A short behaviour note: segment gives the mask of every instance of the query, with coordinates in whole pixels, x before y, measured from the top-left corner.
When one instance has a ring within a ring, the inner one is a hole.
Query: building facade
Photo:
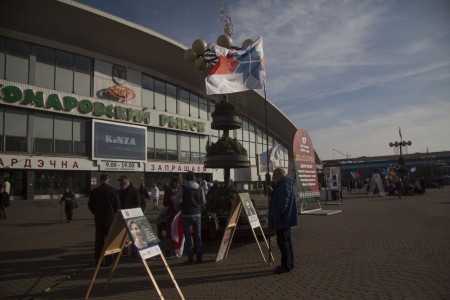
[[[207,169],[203,166],[207,144],[216,141],[222,133],[211,129],[211,113],[220,97],[206,97],[204,90],[204,74],[183,61],[183,53],[187,47],[148,29],[73,1],[3,1],[0,5],[4,15],[0,20],[0,178],[10,178],[12,196],[17,199],[34,199],[54,197],[61,193],[64,186],[70,186],[77,195],[86,195],[97,185],[100,173],[108,173],[114,180],[126,173],[135,185],[144,182],[148,186],[156,182],[160,189],[175,175],[181,177],[188,171],[194,171],[200,179],[223,181],[223,171],[219,169]],[[241,189],[250,190],[258,188],[267,170],[266,166],[260,164],[259,155],[269,147],[279,144],[277,160],[268,167],[282,167],[291,173],[292,157],[291,141],[297,129],[293,123],[270,102],[254,90],[230,95],[229,101],[234,102],[241,112],[242,128],[230,132],[230,136],[237,139],[247,150],[251,167],[232,170],[231,177]],[[270,125],[266,135],[266,115]]]

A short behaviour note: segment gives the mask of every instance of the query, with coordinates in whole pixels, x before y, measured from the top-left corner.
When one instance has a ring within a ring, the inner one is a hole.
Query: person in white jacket
[[[153,210],[158,209],[159,191],[159,190],[156,183],[154,183],[152,189],[151,188],[151,193],[150,197],[153,203]]]

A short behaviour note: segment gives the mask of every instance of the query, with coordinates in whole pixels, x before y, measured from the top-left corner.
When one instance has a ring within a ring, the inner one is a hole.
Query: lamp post
[[[400,128],[399,127],[399,131],[400,141],[390,142],[389,145],[391,147],[399,147],[400,151],[400,155],[397,161],[398,161],[398,171],[399,172],[403,180],[403,177],[407,172],[405,168],[404,167],[405,163],[404,159],[402,155],[402,147],[410,146],[413,143],[410,141],[403,141]]]

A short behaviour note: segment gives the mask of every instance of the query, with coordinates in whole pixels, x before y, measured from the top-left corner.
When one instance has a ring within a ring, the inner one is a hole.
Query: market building
[[[205,74],[183,60],[183,54],[188,47],[146,28],[73,1],[2,1],[0,24],[0,178],[8,177],[11,183],[11,195],[16,199],[36,199],[53,197],[61,192],[63,186],[69,185],[77,195],[86,195],[97,185],[100,173],[108,173],[117,187],[116,179],[126,173],[135,185],[157,183],[160,189],[175,175],[182,177],[189,170],[195,171],[200,179],[223,181],[223,170],[203,168],[207,143],[217,141],[221,132],[211,129],[211,113],[220,97],[206,97],[204,81]],[[292,174],[293,168],[291,143],[297,128],[278,108],[256,91],[237,93],[230,98],[241,112],[242,128],[230,132],[230,136],[239,140],[248,152],[251,167],[231,170],[231,177],[241,190],[254,190],[259,188],[267,169],[259,163],[259,155],[268,148],[278,144],[277,160],[269,167],[282,167]],[[269,122],[268,139],[265,134],[266,114]]]

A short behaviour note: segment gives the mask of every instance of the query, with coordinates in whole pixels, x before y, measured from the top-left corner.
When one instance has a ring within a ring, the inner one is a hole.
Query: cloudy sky
[[[306,129],[312,138],[316,151],[322,159],[344,158],[341,152],[351,157],[387,155],[394,154],[394,150],[388,146],[389,142],[399,141],[399,126],[404,140],[412,140],[412,145],[407,149],[408,153],[443,151],[450,151],[450,0],[262,0],[252,1],[240,0],[216,1],[212,0],[166,1],[137,0],[81,0],[81,2],[151,29],[189,47],[197,37],[212,43],[224,31],[218,17],[220,4],[225,4],[230,12],[234,29],[233,34],[233,45],[240,46],[243,40],[263,36],[267,82],[267,96],[297,127]]]

